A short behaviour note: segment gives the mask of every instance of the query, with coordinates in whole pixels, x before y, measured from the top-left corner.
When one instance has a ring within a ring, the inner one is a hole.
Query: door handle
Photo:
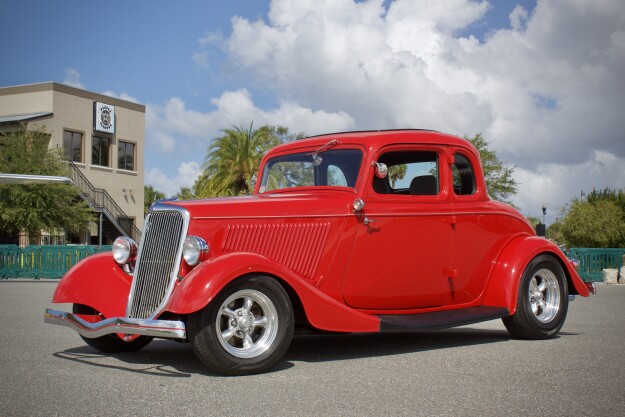
[[[375,220],[373,219],[367,218],[369,217],[364,217],[363,222],[365,226],[367,226],[371,223],[375,222]]]

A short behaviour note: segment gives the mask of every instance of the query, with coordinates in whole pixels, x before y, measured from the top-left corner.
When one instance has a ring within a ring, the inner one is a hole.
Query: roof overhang
[[[51,112],[38,112],[36,113],[32,113],[13,115],[4,116],[0,116],[0,124],[7,123],[15,123],[29,121],[37,119],[49,117],[54,114]]]
[[[55,176],[32,175],[20,174],[12,174],[0,173],[0,184],[34,184],[55,183],[74,184],[73,180],[67,177]]]

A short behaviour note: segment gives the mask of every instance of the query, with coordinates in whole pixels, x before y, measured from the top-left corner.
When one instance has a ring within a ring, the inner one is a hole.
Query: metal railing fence
[[[93,254],[112,250],[110,246],[76,246],[72,245],[64,246],[45,246],[33,245],[21,248],[16,245],[0,245],[0,279],[25,278],[41,279],[42,278],[61,278],[66,271],[83,259]]]
[[[598,248],[571,248],[568,252],[568,257],[572,259],[576,259],[580,261],[580,268],[579,272],[581,277],[586,281],[599,282],[603,282],[603,269],[615,269],[620,270],[623,265],[623,256],[625,256],[625,248],[612,248],[608,249]],[[623,282],[625,277],[619,276],[619,282]]]

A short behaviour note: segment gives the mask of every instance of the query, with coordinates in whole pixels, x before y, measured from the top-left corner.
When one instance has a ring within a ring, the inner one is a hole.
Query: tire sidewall
[[[275,279],[265,276],[255,276],[237,279],[228,285],[202,310],[190,316],[188,326],[189,339],[196,355],[206,366],[223,374],[232,375],[259,373],[271,368],[287,351],[293,334],[293,307],[285,290]],[[278,318],[278,328],[274,339],[270,347],[264,352],[254,358],[239,358],[227,352],[221,344],[217,335],[218,329],[216,323],[220,308],[226,299],[236,292],[245,289],[251,289],[261,292],[272,302],[276,309]]]
[[[519,308],[527,321],[533,326],[540,335],[548,337],[553,337],[563,326],[568,310],[568,289],[567,280],[561,265],[552,256],[546,255],[542,255],[533,259],[528,265],[524,272],[519,289],[517,308]],[[554,273],[557,281],[560,299],[560,305],[557,313],[552,320],[547,323],[539,321],[532,311],[529,296],[529,287],[533,276],[541,269],[547,269]]]

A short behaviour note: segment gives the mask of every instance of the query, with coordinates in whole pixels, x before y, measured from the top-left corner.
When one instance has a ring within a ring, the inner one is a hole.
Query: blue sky
[[[1,5],[0,46],[4,54],[0,72],[0,86],[56,81],[146,104],[146,182],[170,194],[194,182],[211,139],[232,125],[279,123],[311,135],[339,130],[415,127],[430,128],[460,135],[482,132],[501,157],[515,168],[520,191],[515,202],[527,214],[538,215],[543,200],[555,210],[585,187],[625,187],[623,120],[625,57],[625,6],[621,0],[489,0],[411,0],[381,1],[320,0],[158,1],[110,1],[106,2],[5,0]]]

